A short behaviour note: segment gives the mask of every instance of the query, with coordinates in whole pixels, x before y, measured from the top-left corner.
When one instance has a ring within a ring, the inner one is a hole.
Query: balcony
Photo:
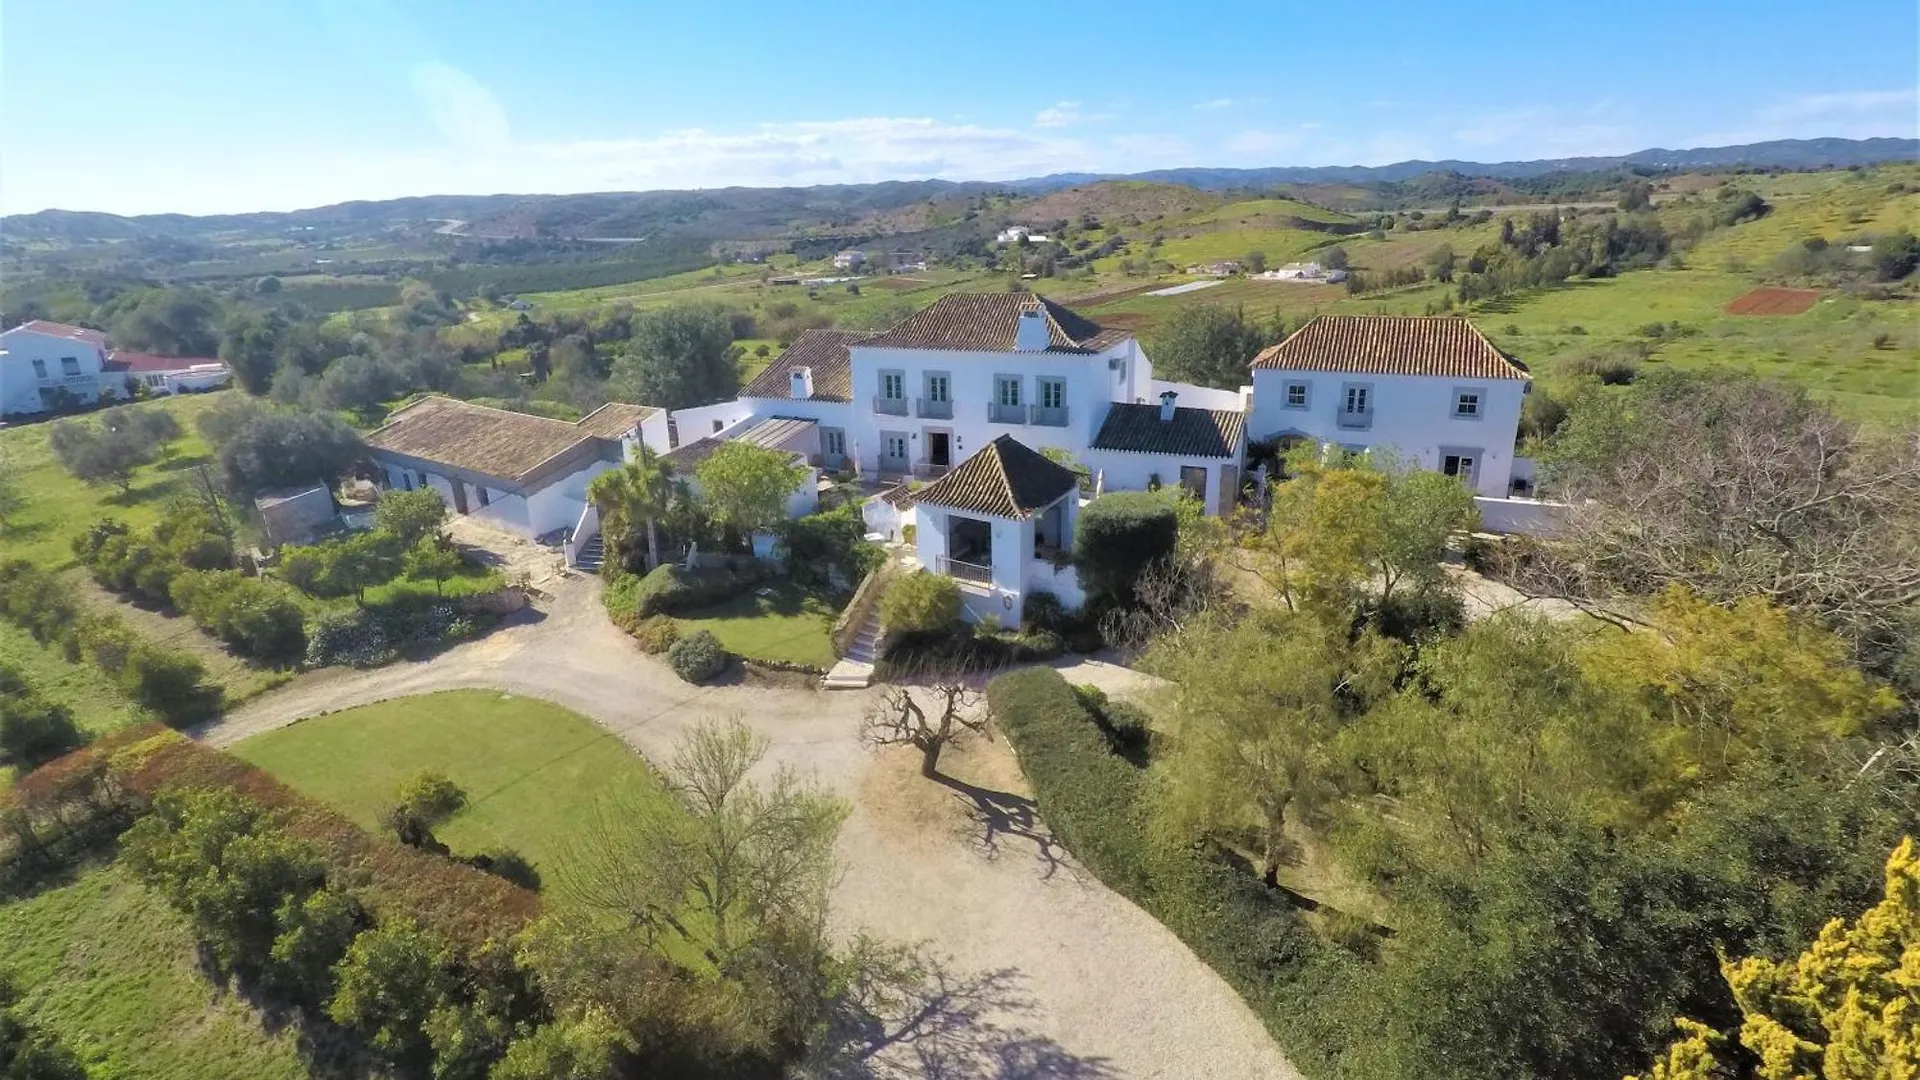
[[[988,418],[990,422],[1004,424],[1026,424],[1028,420],[1028,413],[1026,407],[1021,405],[1006,405],[991,401],[988,405]]]
[[[1065,406],[1049,407],[1036,405],[1031,407],[1031,414],[1030,423],[1039,426],[1066,427],[1068,423],[1068,411]]]
[[[925,419],[951,419],[953,415],[953,407],[950,399],[936,400],[923,397],[916,399],[916,416]]]
[[[873,401],[873,411],[878,414],[901,416],[907,416],[907,400],[903,398],[875,397]]]
[[[1374,412],[1370,408],[1358,410],[1342,410],[1336,414],[1338,427],[1350,429],[1365,429],[1371,427]]]
[[[955,560],[942,556],[936,559],[936,569],[940,573],[958,580],[983,585],[991,585],[993,580],[992,567]]]

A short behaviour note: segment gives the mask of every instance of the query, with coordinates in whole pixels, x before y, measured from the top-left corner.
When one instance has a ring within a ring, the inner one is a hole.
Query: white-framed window
[[[1479,419],[1482,415],[1483,394],[1477,389],[1467,388],[1465,389],[1455,389],[1453,397],[1453,417],[1463,419]]]
[[[1369,427],[1371,423],[1373,401],[1370,384],[1349,383],[1342,386],[1338,420],[1340,426],[1360,428]]]
[[[1343,411],[1349,414],[1363,414],[1369,411],[1370,386],[1346,386],[1344,393]]]
[[[1459,448],[1442,449],[1440,462],[1442,474],[1457,478],[1470,487],[1475,486],[1480,454],[1478,450]]]
[[[904,399],[904,373],[900,371],[883,371],[880,376],[881,380],[881,394],[882,398],[895,401]]]
[[[1046,409],[1058,409],[1064,407],[1064,396],[1065,380],[1060,378],[1044,377],[1037,380],[1039,407]]]
[[[926,379],[927,401],[935,403],[944,403],[950,401],[950,376],[944,372],[932,372],[927,374]]]
[[[74,357],[61,357],[61,365],[63,374],[70,376],[80,374],[80,368],[78,360]]]
[[[1022,379],[1018,376],[996,376],[995,400],[998,405],[1009,407],[1019,407],[1022,403]]]
[[[1295,409],[1306,409],[1309,405],[1309,383],[1296,381],[1285,383],[1284,404],[1286,408]]]
[[[36,377],[42,379],[48,378],[48,371],[45,359],[36,358],[31,361]]]

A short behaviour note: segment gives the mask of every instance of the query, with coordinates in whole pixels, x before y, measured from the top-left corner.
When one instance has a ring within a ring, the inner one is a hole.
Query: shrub
[[[888,585],[879,602],[882,624],[888,633],[916,634],[937,632],[949,628],[959,620],[961,603],[958,584],[952,578],[923,571],[894,581]]]
[[[80,745],[84,738],[65,707],[45,699],[14,669],[0,663],[0,761],[12,764],[24,770],[30,770]]]
[[[677,623],[669,616],[659,615],[638,621],[629,631],[639,644],[644,653],[655,655],[667,652],[679,639],[679,628]]]
[[[1575,375],[1595,377],[1602,385],[1627,385],[1633,383],[1638,374],[1639,362],[1627,357],[1614,355],[1586,355],[1576,359],[1572,365]]]
[[[805,586],[854,585],[886,560],[883,549],[865,539],[866,527],[859,505],[849,502],[834,509],[783,522],[778,528],[786,553],[789,574],[796,583]]]
[[[698,684],[714,677],[726,668],[731,657],[711,632],[702,630],[677,641],[667,650],[668,662],[678,676],[687,682]]]
[[[1064,641],[1059,633],[1051,630],[1031,630],[1015,636],[1014,641],[1017,660],[1047,660],[1055,658],[1065,651]]]
[[[474,635],[481,623],[451,602],[428,597],[403,597],[387,603],[321,617],[310,629],[305,663],[310,667],[345,665],[360,667],[374,666],[394,660],[405,648],[433,645]]]
[[[376,506],[376,524],[378,528],[397,537],[402,548],[412,547],[424,538],[438,535],[448,517],[447,506],[432,488],[421,488],[413,491],[390,491],[382,494]]]
[[[745,560],[724,565],[699,567],[689,570],[678,564],[662,564],[641,579],[635,593],[635,614],[641,617],[663,614],[673,614],[715,604],[744,592],[765,580],[766,571],[762,563]]]
[[[1108,494],[1092,501],[1082,510],[1075,538],[1075,560],[1080,582],[1090,597],[1125,604],[1134,600],[1133,583],[1148,566],[1173,554],[1178,532],[1178,515],[1170,500],[1145,492],[1124,491]]]
[[[176,576],[170,589],[175,606],[202,628],[244,655],[267,661],[294,661],[304,655],[306,644],[303,614],[298,604],[280,590],[235,571],[192,571]]]
[[[430,769],[421,769],[405,779],[398,788],[398,802],[403,809],[425,821],[437,823],[455,814],[467,804],[467,795],[445,773]]]
[[[1046,590],[1034,590],[1024,595],[1022,609],[1022,625],[1032,630],[1059,631],[1067,619],[1064,607],[1056,595]]]
[[[205,684],[205,669],[197,658],[145,644],[135,646],[127,655],[120,681],[123,688],[137,703],[153,712],[171,726],[184,726],[210,717],[217,707],[218,690]]]

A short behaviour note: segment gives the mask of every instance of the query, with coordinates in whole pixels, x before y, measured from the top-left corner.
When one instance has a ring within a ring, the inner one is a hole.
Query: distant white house
[[[1200,275],[1222,277],[1239,273],[1242,267],[1238,261],[1232,260],[1220,260],[1188,267],[1186,272],[1191,275]]]
[[[853,269],[862,266],[866,260],[865,252],[854,249],[848,249],[838,253],[832,258],[833,266],[837,269]]]
[[[1031,244],[1050,243],[1050,237],[1044,234],[1035,233],[1025,226],[1010,226],[996,234],[995,243],[1001,245],[1018,243],[1023,240]]]
[[[108,348],[104,332],[43,320],[32,320],[0,333],[0,415],[31,414],[125,396],[124,380],[107,373]]]
[[[139,386],[156,395],[201,392],[228,386],[232,381],[232,372],[225,363],[213,358],[177,358],[120,350],[109,352],[104,371],[122,375],[129,387]]]
[[[1254,275],[1256,280],[1277,281],[1289,281],[1313,283],[1340,283],[1347,279],[1347,271],[1338,269],[1328,270],[1316,262],[1295,262]]]

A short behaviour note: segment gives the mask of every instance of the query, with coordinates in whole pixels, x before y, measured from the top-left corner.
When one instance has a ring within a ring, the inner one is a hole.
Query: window
[[[821,431],[824,453],[829,456],[840,457],[845,456],[845,433],[842,429],[826,428]]]
[[[904,467],[908,456],[908,437],[903,433],[886,432],[882,434],[884,451],[883,464],[895,468]]]
[[[1309,403],[1308,392],[1309,384],[1305,382],[1288,382],[1285,387],[1285,407],[1292,409],[1302,409],[1307,408]]]
[[[944,403],[950,401],[950,377],[945,373],[930,373],[926,376],[927,396],[928,401],[936,403]]]
[[[1058,409],[1064,407],[1064,379],[1054,378],[1040,378],[1037,384],[1040,407],[1044,409]]]
[[[1020,377],[998,376],[996,380],[996,403],[1002,406],[1011,407],[1017,407],[1022,404],[1021,397],[1022,381]]]
[[[715,419],[711,421],[711,431],[716,434],[723,430],[723,421],[719,419]]]
[[[80,368],[77,358],[71,357],[62,357],[61,360],[62,371],[63,375],[72,376],[81,374]]]
[[[37,358],[32,360],[32,364],[36,377],[43,379],[48,378],[48,372],[46,363],[44,359]]]
[[[1457,418],[1472,419],[1479,419],[1481,415],[1481,393],[1476,390],[1456,390],[1454,397],[1453,416]]]
[[[881,373],[881,397],[890,400],[902,400],[904,396],[904,374],[899,371],[886,371]]]
[[[1477,463],[1477,456],[1474,452],[1461,450],[1443,452],[1441,460],[1441,471],[1446,475],[1455,477],[1472,487],[1474,482]]]
[[[1207,476],[1207,467],[1193,466],[1181,466],[1180,471],[1180,484],[1182,488],[1204,502],[1206,496]]]
[[[1364,386],[1350,386],[1345,388],[1344,411],[1349,414],[1364,414],[1368,411],[1369,395],[1369,388]]]
[[[1347,384],[1343,386],[1338,421],[1341,426],[1352,428],[1370,428],[1372,415],[1371,385],[1365,384]]]

